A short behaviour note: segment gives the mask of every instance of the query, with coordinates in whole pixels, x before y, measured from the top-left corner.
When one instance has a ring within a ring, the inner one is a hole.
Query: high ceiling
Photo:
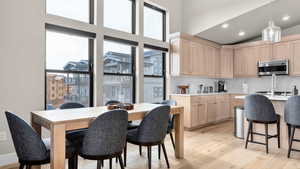
[[[300,24],[300,14],[299,10],[300,2],[299,0],[277,0],[258,8],[234,18],[226,21],[203,31],[197,34],[199,37],[216,42],[222,44],[231,44],[255,38],[261,36],[261,32],[267,25],[269,20],[274,20],[276,25],[280,26],[283,29],[289,28]],[[286,21],[282,21],[282,17],[286,15],[290,15],[290,20]],[[224,23],[229,23],[229,28],[225,29],[220,26]],[[242,36],[238,36],[239,31],[244,31],[246,35]]]

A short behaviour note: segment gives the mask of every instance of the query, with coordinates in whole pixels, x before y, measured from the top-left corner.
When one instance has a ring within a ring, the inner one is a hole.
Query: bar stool
[[[290,98],[289,98],[285,105],[284,114],[284,119],[287,124],[288,128],[288,132],[289,144],[288,153],[287,157],[290,158],[291,151],[293,151],[300,152],[300,150],[294,149],[292,147],[293,141],[298,142],[300,142],[300,140],[298,139],[294,139],[295,131],[295,130],[300,128],[300,96],[294,96]]]
[[[269,151],[269,147],[268,140],[272,138],[276,138],[277,136],[278,142],[278,148],[280,148],[280,115],[276,114],[272,103],[268,98],[262,95],[252,94],[254,95],[250,95],[245,98],[245,114],[246,118],[249,123],[249,125],[246,140],[245,148],[247,149],[248,143],[252,143],[264,145],[266,146],[266,152],[268,155]],[[264,134],[255,132],[253,130],[253,123],[264,124],[265,126],[265,132]],[[270,124],[277,124],[277,134],[275,135],[269,135],[268,128],[269,123]],[[253,135],[265,136],[265,143],[258,142],[253,140]],[[249,139],[250,135],[251,137],[249,141]]]

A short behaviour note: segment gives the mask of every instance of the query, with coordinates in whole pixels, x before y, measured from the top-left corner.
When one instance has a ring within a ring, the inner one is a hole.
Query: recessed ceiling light
[[[225,23],[224,24],[223,23],[221,27],[224,28],[228,28],[229,26],[229,24]]]
[[[244,36],[245,34],[245,32],[243,31],[241,31],[237,34],[240,36]]]
[[[289,17],[291,16],[287,15],[283,17],[282,18],[283,21],[287,21],[291,18]]]

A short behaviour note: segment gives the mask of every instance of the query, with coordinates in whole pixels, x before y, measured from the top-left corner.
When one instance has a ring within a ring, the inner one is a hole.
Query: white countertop
[[[290,96],[278,96],[264,95],[267,97],[271,100],[274,101],[287,101],[289,97],[292,97]],[[235,96],[236,99],[245,99],[246,96]]]

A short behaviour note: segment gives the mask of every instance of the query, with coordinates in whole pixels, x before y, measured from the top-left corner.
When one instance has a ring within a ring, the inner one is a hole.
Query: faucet
[[[276,79],[276,74],[274,73],[272,74],[271,85],[271,95],[274,96],[275,95],[276,83],[277,77]]]

